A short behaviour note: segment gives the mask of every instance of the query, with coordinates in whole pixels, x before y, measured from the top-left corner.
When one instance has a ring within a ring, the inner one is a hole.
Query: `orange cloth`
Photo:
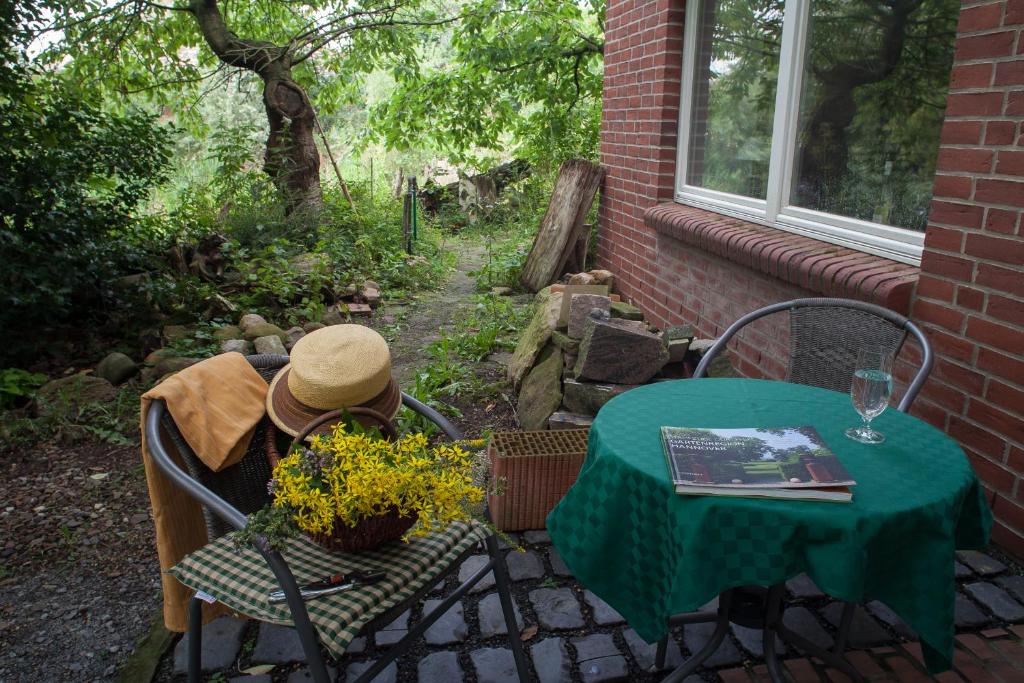
[[[187,631],[187,608],[192,591],[164,572],[187,555],[209,542],[200,504],[172,482],[152,463],[145,437],[145,419],[153,399],[163,399],[182,436],[203,463],[212,470],[218,471],[237,463],[245,454],[257,425],[264,415],[267,384],[240,353],[226,353],[204,360],[171,376],[144,394],[141,401],[142,437],[142,453],[155,523],[157,546],[162,579],[165,624],[170,631]],[[204,622],[226,611],[220,604],[204,605]],[[173,459],[182,467],[181,458],[166,435],[162,440]]]

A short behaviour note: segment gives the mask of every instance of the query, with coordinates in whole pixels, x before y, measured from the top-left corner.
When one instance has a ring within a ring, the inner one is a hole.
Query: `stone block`
[[[557,411],[548,418],[548,429],[552,430],[589,428],[593,421],[592,416],[562,411]]]
[[[383,647],[392,645],[400,641],[408,632],[408,625],[410,614],[408,609],[393,621],[374,633],[375,642],[378,647]]]
[[[281,339],[275,334],[256,338],[254,342],[254,346],[257,354],[286,355],[289,353]]]
[[[585,286],[587,285],[595,285],[595,278],[589,273],[584,272],[571,275],[568,280],[568,284],[576,286],[581,285]]]
[[[548,342],[557,325],[562,306],[563,294],[546,288],[540,291],[535,300],[535,312],[530,322],[519,338],[516,348],[507,368],[507,378],[516,390],[526,374],[534,365],[537,357]]]
[[[976,628],[984,626],[990,623],[991,619],[987,616],[972,602],[967,598],[961,595],[957,595],[955,599],[954,610],[954,624],[957,629]]]
[[[556,328],[564,328],[568,326],[570,314],[571,299],[574,294],[592,294],[611,297],[607,286],[593,285],[566,285],[559,290],[562,296]],[[556,286],[552,285],[552,291],[555,291]]]
[[[250,327],[259,324],[265,324],[268,322],[261,316],[254,313],[251,313],[241,316],[238,325],[244,333]]]
[[[552,547],[549,553],[549,557],[552,568],[552,572],[557,576],[564,577],[571,577],[572,573],[565,563],[556,549]]]
[[[480,633],[483,638],[488,638],[498,635],[507,635],[507,629],[504,614],[502,610],[499,595],[495,593],[491,593],[480,600],[478,607],[478,616]],[[518,627],[523,628],[523,622],[520,610],[513,596],[513,609]]]
[[[992,583],[979,581],[964,585],[964,590],[973,598],[998,618],[1002,620],[1014,623],[1024,621],[1024,607],[1010,596],[1006,591]]]
[[[461,584],[466,581],[486,565],[489,560],[488,555],[475,555],[466,559],[459,568],[458,580]],[[495,578],[492,570],[470,589],[470,593],[476,593],[483,592],[495,586]]]
[[[578,339],[582,337],[586,323],[595,309],[608,314],[611,304],[610,299],[606,296],[591,294],[572,294],[570,302],[570,313],[568,323],[568,337]]]
[[[201,645],[201,668],[203,672],[215,671],[227,668],[234,664],[241,647],[247,620],[225,616],[215,619],[203,627]],[[187,673],[188,655],[188,637],[182,637],[175,648],[173,669],[176,676]]]
[[[376,662],[370,661],[368,662],[353,662],[346,667],[346,681],[350,683],[355,681]],[[383,671],[373,678],[373,683],[395,683],[397,679],[398,673],[396,662],[391,662]]]
[[[610,271],[602,269],[595,269],[588,272],[594,279],[595,284],[600,285],[605,285],[610,289],[614,289],[614,274]]]
[[[655,664],[657,643],[647,643],[632,629],[628,629],[623,632],[624,639],[637,664],[643,671],[650,672],[655,671]],[[661,670],[671,670],[679,666],[684,660],[679,646],[674,637],[669,636],[664,665]]]
[[[240,327],[235,325],[223,325],[213,331],[213,338],[218,341],[223,341],[243,338],[243,333]]]
[[[539,356],[537,364],[532,368],[523,381],[517,404],[517,415],[521,428],[528,431],[544,429],[551,414],[556,411],[562,401],[562,351],[553,345],[548,345]]]
[[[94,372],[95,376],[105,379],[113,385],[118,385],[128,380],[138,372],[138,368],[134,361],[125,354],[118,352],[112,352],[103,358],[96,367]]]
[[[253,343],[243,339],[230,339],[222,342],[220,348],[220,353],[228,353],[235,352],[247,355],[254,353],[254,347]]]
[[[611,634],[594,634],[570,639],[576,650],[577,667],[581,678],[585,683],[604,683],[610,681],[624,680],[628,675],[628,666],[622,654],[615,645]]]
[[[612,318],[640,321],[644,320],[644,315],[642,310],[635,306],[624,302],[613,302],[610,307],[609,311]]]
[[[458,657],[455,652],[446,651],[431,653],[419,661],[417,669],[417,683],[450,683],[463,680],[463,673],[458,662]]]
[[[259,631],[251,661],[259,663],[280,664],[292,662],[305,662],[306,658],[296,628],[268,623],[262,623],[259,627]]]
[[[589,590],[584,590],[584,599],[587,604],[591,608],[594,621],[599,625],[604,626],[615,625],[624,623],[625,619],[613,608],[605,601]]]
[[[285,331],[287,338],[285,342],[286,348],[290,351],[299,340],[307,334],[303,327],[295,326]]]
[[[533,551],[522,552],[514,551],[507,554],[506,559],[509,578],[515,582],[525,580],[542,578],[544,574],[544,570],[542,562],[539,556]]]
[[[512,653],[508,648],[482,648],[469,653],[476,675],[477,683],[519,683],[519,678]]]
[[[583,415],[594,416],[604,404],[616,396],[617,396],[639,385],[610,384],[582,381],[575,379],[566,379],[563,385],[563,394],[562,405],[567,412]]]
[[[551,335],[551,341],[557,346],[565,352],[575,354],[579,348],[579,340],[571,338],[569,335],[558,330],[554,330]]]
[[[544,529],[539,530],[529,530],[524,532],[523,537],[527,543],[536,545],[551,544],[550,534]]]
[[[571,665],[564,640],[559,638],[547,638],[530,647],[530,654],[533,660],[539,683],[562,683],[571,679],[570,670]]]
[[[786,582],[786,587],[795,598],[819,598],[824,597],[824,594],[807,574],[800,574]]]
[[[682,362],[685,358],[690,346],[690,340],[671,340],[667,342],[667,348],[669,356],[669,363],[675,363]]]
[[[658,372],[668,361],[668,352],[659,337],[648,332],[639,331],[630,321],[614,320],[602,321],[589,319],[581,344],[575,372],[579,378],[618,384],[634,385],[646,382]]]
[[[970,567],[977,574],[983,576],[990,576],[1001,573],[1006,570],[1006,566],[998,560],[978,551],[967,550],[965,551],[959,551],[956,553],[959,560]]]
[[[703,667],[712,668],[735,665],[743,661],[743,656],[731,638],[726,636],[719,648],[704,662]],[[685,625],[683,632],[683,639],[686,649],[692,653],[699,651],[710,639],[715,627],[715,623],[696,623]]]
[[[446,645],[464,641],[468,636],[469,630],[464,617],[464,610],[461,602],[457,602],[427,629],[424,635],[426,642],[430,645]],[[438,598],[424,601],[423,613],[428,614],[438,607],[443,601]]]
[[[286,334],[284,330],[277,326],[269,323],[256,323],[244,328],[245,339],[255,342],[256,339],[267,336],[277,336],[282,343],[286,340]]]
[[[584,622],[580,606],[573,592],[568,588],[540,588],[529,592],[529,597],[542,628],[551,630],[583,628]]]

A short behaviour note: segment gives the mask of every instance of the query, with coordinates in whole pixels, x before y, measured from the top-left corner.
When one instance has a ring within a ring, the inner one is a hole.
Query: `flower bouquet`
[[[307,446],[296,446],[275,466],[268,487],[273,503],[252,516],[238,542],[250,541],[262,534],[273,547],[280,547],[284,538],[303,532],[328,549],[349,552],[364,550],[401,537],[405,540],[445,529],[452,522],[471,519],[473,506],[481,505],[485,490],[473,483],[475,456],[455,443],[430,446],[424,434],[411,434],[389,441],[339,422],[329,435],[314,435]]]

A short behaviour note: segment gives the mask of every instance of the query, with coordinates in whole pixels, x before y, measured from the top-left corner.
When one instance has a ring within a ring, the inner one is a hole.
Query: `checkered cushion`
[[[375,584],[307,601],[307,610],[324,646],[336,657],[341,656],[350,642],[371,619],[407,599],[428,583],[432,582],[464,552],[487,536],[485,528],[478,524],[455,523],[444,532],[410,540],[409,544],[397,541],[361,553],[340,553],[328,551],[305,538],[289,540],[283,555],[300,585],[343,571],[360,570],[385,570],[387,578]],[[238,612],[260,620],[281,624],[292,624],[291,614],[286,603],[271,605],[267,599],[269,593],[280,587],[262,556],[252,549],[237,551],[227,535],[187,556],[168,572],[186,585],[209,594]]]

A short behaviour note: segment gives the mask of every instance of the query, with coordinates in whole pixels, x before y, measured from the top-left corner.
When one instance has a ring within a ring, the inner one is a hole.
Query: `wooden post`
[[[355,209],[354,203],[347,184],[341,174],[325,135],[324,130],[317,116],[314,111],[314,120],[329,158],[333,167],[344,195],[351,208]]]
[[[563,271],[565,265],[582,237],[584,222],[604,175],[603,168],[585,160],[567,160],[562,165],[546,211],[520,278],[523,285],[535,292],[554,282]]]

